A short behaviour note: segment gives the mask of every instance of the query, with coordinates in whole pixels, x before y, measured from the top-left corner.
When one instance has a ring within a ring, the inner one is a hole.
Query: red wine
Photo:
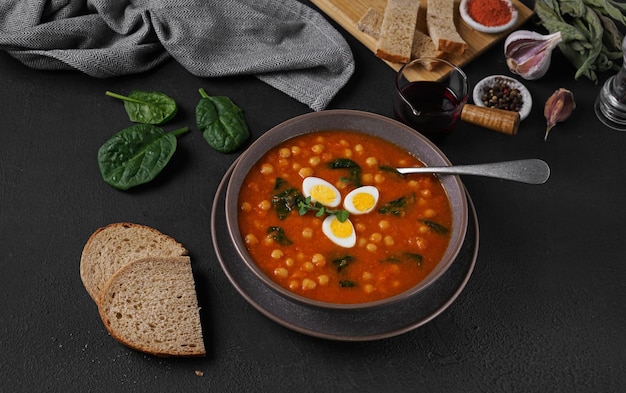
[[[438,82],[430,81],[421,81],[419,82],[410,82],[401,88],[401,93],[417,110],[421,112],[419,116],[415,115],[401,97],[397,96],[394,101],[394,111],[397,119],[410,126],[418,131],[428,135],[444,133],[449,133],[453,129],[456,122],[460,115],[462,107],[461,102],[454,92],[446,86]]]

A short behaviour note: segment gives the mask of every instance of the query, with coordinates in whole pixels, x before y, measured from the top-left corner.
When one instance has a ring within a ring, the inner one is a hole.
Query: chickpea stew
[[[450,238],[452,219],[450,203],[443,187],[435,175],[401,175],[393,168],[424,165],[421,161],[402,148],[375,136],[348,131],[332,130],[300,135],[283,142],[266,153],[252,168],[245,178],[240,191],[238,203],[238,223],[247,251],[262,271],[283,288],[310,299],[324,302],[347,304],[372,302],[399,294],[417,285],[434,269],[446,251]],[[303,184],[308,182],[318,189],[327,182],[339,193],[340,205],[332,208],[317,201],[314,190],[303,191]],[[351,235],[356,239],[351,243],[342,240]],[[355,189],[364,189],[353,197]]]

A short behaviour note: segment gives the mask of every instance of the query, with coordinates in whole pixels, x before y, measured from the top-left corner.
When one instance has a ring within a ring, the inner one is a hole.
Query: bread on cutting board
[[[444,53],[440,51],[438,51],[429,36],[416,28],[411,48],[411,59],[414,59],[422,57],[442,57]],[[383,16],[384,15],[372,8],[369,8],[367,12],[363,15],[357,23],[357,28],[361,31],[375,39],[379,39],[379,34],[382,23]]]
[[[461,55],[464,53],[468,46],[458,32],[454,20],[454,0],[427,0],[426,22],[428,33],[436,47],[440,51]]]
[[[410,61],[411,57],[411,51],[416,29],[419,6],[419,0],[388,0],[384,13],[380,29],[379,36],[375,52],[376,56],[385,60],[398,63],[406,63]]]

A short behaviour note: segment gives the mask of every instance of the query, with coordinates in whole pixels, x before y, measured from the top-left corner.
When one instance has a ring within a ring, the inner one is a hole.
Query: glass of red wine
[[[438,140],[449,134],[454,128],[463,108],[469,97],[469,89],[467,77],[461,69],[445,59],[433,58],[418,58],[404,65],[398,72],[396,78],[396,91],[394,97],[394,111],[396,118],[432,140]]]

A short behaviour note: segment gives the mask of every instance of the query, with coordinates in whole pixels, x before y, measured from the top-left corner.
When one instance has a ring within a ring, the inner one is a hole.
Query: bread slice
[[[383,16],[379,37],[375,53],[377,57],[393,62],[400,63],[406,63],[410,61],[411,57],[411,51],[417,24],[417,19],[420,2],[419,0],[388,0]]]
[[[132,261],[118,270],[106,284],[100,297],[99,308],[100,317],[111,336],[124,345],[142,352],[161,357],[177,356],[192,357],[202,356],[206,354],[204,345],[194,280],[189,256],[177,257],[149,257]]]
[[[174,239],[150,227],[132,223],[123,222],[121,223],[114,223],[98,229],[90,236],[83,249],[80,264],[80,276],[87,291],[94,301],[98,302],[98,298],[105,284],[116,271],[133,260],[149,256],[177,256],[188,255],[186,248]]]
[[[411,59],[414,59],[422,57],[443,57],[444,52],[438,51],[429,36],[416,28],[414,35],[411,52]],[[379,33],[382,23],[383,15],[379,12],[372,8],[369,8],[367,12],[363,15],[357,23],[357,28],[361,31],[375,39],[379,39]]]
[[[426,23],[429,35],[433,41],[437,49],[444,52],[462,55],[468,47],[467,43],[463,39],[459,34],[454,23],[454,16],[455,4],[454,0],[427,0]]]
[[[357,28],[362,32],[368,35],[377,40],[379,39],[381,26],[382,26],[383,14],[374,9],[370,7],[366,12],[359,20],[357,23]]]

